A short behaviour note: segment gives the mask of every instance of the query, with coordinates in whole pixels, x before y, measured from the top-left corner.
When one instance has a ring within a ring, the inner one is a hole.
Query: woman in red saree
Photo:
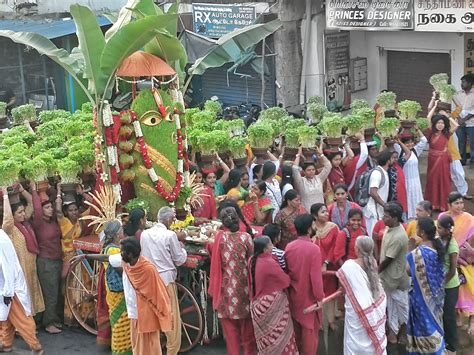
[[[193,216],[204,221],[209,221],[217,218],[217,211],[215,198],[214,193],[214,189],[216,182],[216,175],[214,171],[203,171],[202,174],[203,178],[204,186],[201,197],[203,202],[202,206],[197,209],[193,211]]]
[[[443,115],[436,115],[431,118],[432,127],[428,135],[429,149],[428,159],[427,180],[425,191],[425,198],[433,203],[433,210],[447,211],[447,198],[451,190],[452,183],[450,169],[450,156],[447,147],[450,136],[458,127],[457,122]]]
[[[242,208],[242,212],[246,219],[253,225],[258,226],[262,226],[266,224],[271,222],[272,213],[273,207],[270,200],[265,195],[266,190],[267,186],[265,182],[260,182],[253,185],[251,188],[249,195],[249,200]]]
[[[314,218],[313,229],[315,233],[313,239],[314,243],[320,247],[321,257],[323,263],[322,267],[323,277],[323,284],[324,294],[328,296],[336,292],[338,288],[337,280],[335,275],[324,275],[325,271],[335,271],[338,269],[334,259],[334,249],[338,235],[339,229],[337,225],[329,221],[329,214],[326,205],[321,203],[317,203],[311,206],[311,214]],[[329,326],[332,330],[336,330],[337,328],[335,324],[335,299],[327,303],[327,309]]]
[[[258,238],[254,239],[254,255],[250,259],[248,264],[249,274],[249,291],[251,300],[250,309],[258,352],[261,355],[291,355],[298,354],[287,295],[285,291],[290,286],[290,278],[280,267],[271,254],[273,245],[269,237],[263,236]]]
[[[326,201],[329,205],[334,199],[333,188],[338,184],[344,184],[345,182],[344,167],[348,165],[354,158],[354,154],[350,146],[348,141],[344,147],[347,155],[343,158],[343,152],[341,151],[334,153],[330,152],[326,153],[326,155],[330,161],[332,167],[329,175],[326,181]]]
[[[284,250],[287,244],[296,239],[297,239],[297,234],[296,229],[294,223],[295,219],[300,215],[305,214],[305,210],[303,206],[299,195],[296,190],[290,190],[284,195],[284,200],[281,206],[280,210],[276,216],[275,220],[275,224],[279,225],[281,232],[281,239],[278,245],[280,249]]]

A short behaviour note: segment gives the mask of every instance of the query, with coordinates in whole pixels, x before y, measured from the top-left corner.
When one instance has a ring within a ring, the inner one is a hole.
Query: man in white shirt
[[[462,110],[460,114],[460,121],[459,119],[460,126],[457,130],[459,149],[462,159],[462,163],[464,166],[467,160],[466,147],[467,144],[466,139],[468,139],[471,151],[470,156],[470,164],[474,164],[474,91],[473,87],[474,83],[474,74],[466,74],[461,79],[461,86],[462,90],[455,96],[455,102],[461,106]]]
[[[387,202],[389,193],[389,177],[387,171],[394,163],[393,153],[386,149],[380,153],[377,159],[378,164],[371,174],[369,182],[369,191],[370,197],[367,204],[363,209],[368,234],[371,238],[372,236],[373,229],[377,221],[383,217],[383,211],[384,207]]]
[[[171,307],[173,315],[173,330],[165,333],[167,338],[167,354],[174,355],[178,353],[181,345],[181,320],[175,281],[177,276],[177,267],[185,263],[187,258],[187,253],[182,247],[175,232],[168,229],[175,219],[175,213],[173,209],[169,207],[162,207],[158,213],[158,223],[150,229],[143,231],[140,240],[142,255],[155,265],[162,279],[168,290],[171,302]]]
[[[36,335],[36,325],[31,313],[31,307],[26,284],[25,278],[11,240],[5,232],[0,229],[0,330],[0,352],[12,352],[12,348],[16,330],[33,351],[33,354],[43,354],[42,347]]]

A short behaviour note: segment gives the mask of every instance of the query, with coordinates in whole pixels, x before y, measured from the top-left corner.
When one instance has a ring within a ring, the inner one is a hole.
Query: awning
[[[0,30],[9,30],[17,32],[33,32],[44,36],[49,39],[57,38],[69,35],[76,32],[75,22],[69,18],[67,19],[63,19],[57,20],[47,19],[35,20],[31,19],[25,20],[0,20]],[[108,19],[102,16],[97,16],[97,21],[100,27],[112,24]]]

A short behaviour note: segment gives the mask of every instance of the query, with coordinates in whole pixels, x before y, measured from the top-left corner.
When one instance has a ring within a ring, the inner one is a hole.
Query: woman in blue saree
[[[419,218],[417,225],[417,235],[423,239],[423,243],[407,255],[408,266],[412,281],[412,288],[409,293],[409,318],[407,328],[408,341],[407,348],[408,354],[443,354],[445,347],[443,324],[444,286],[444,270],[443,265],[445,249],[440,239],[436,237],[436,228],[434,222],[431,218]]]

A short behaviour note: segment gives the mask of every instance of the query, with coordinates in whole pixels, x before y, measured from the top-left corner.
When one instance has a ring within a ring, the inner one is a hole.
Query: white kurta
[[[16,296],[22,305],[28,317],[31,315],[31,306],[26,283],[19,261],[12,243],[9,237],[4,231],[0,229],[0,321],[6,321],[8,318],[10,306],[5,305],[3,298]]]
[[[407,194],[408,214],[407,213],[408,219],[416,219],[416,207],[418,203],[424,200],[423,195],[419,171],[419,164],[418,157],[420,157],[427,144],[427,139],[423,136],[420,140],[414,147],[415,154],[412,152],[409,159],[408,159],[403,167],[403,171],[405,176],[405,181]],[[395,145],[395,149],[400,153],[400,149],[399,144]]]

